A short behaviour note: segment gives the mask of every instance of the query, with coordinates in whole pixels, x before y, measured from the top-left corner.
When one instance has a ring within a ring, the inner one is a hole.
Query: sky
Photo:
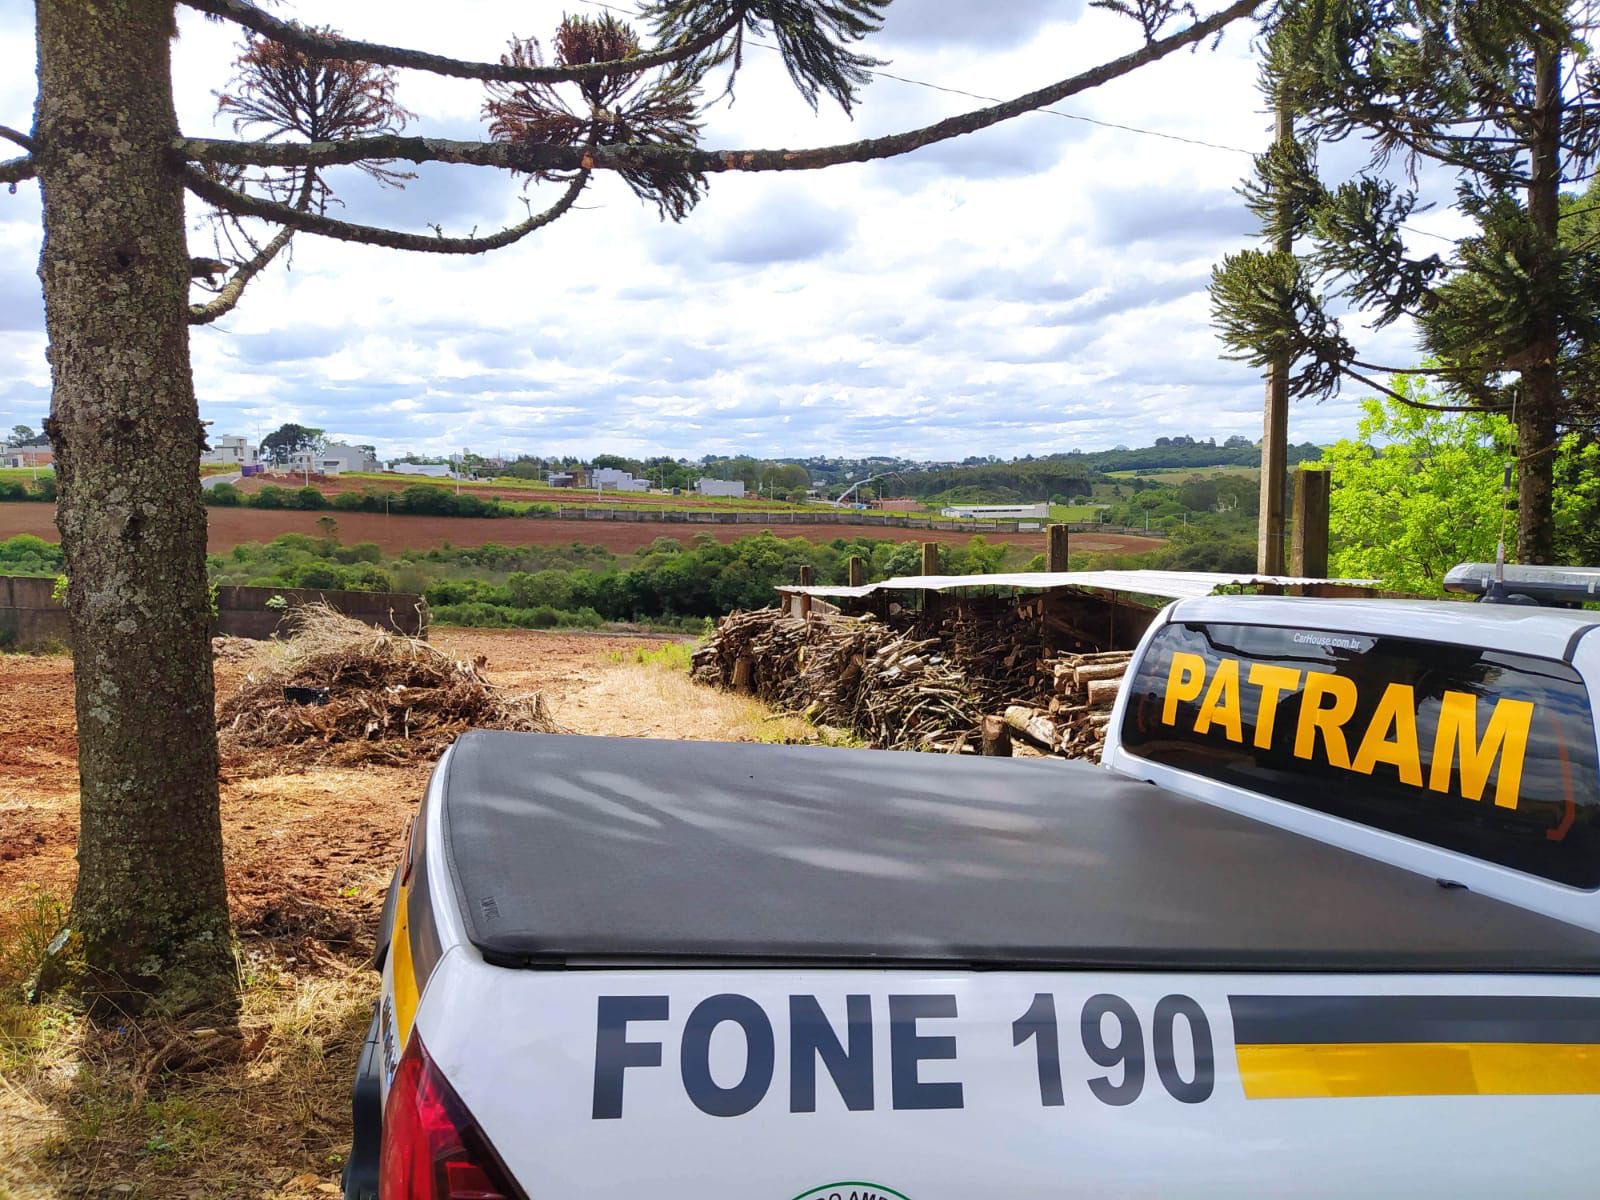
[[[664,223],[614,178],[601,178],[567,217],[507,249],[472,257],[422,255],[297,235],[292,258],[257,278],[234,314],[191,335],[200,412],[216,433],[257,437],[291,420],[392,455],[446,453],[807,456],[1004,457],[1148,444],[1159,436],[1261,436],[1262,383],[1255,368],[1222,359],[1205,288],[1213,263],[1256,240],[1252,219],[1234,190],[1269,137],[1247,26],[1239,24],[1216,47],[1181,53],[1058,107],[895,159],[812,172],[711,176],[708,195],[681,224]],[[998,98],[1019,94],[1138,47],[1136,25],[1075,0],[896,0],[870,49],[894,75]],[[702,146],[720,149],[814,146],[911,128],[984,102],[880,75],[850,118],[825,98],[815,114],[793,89],[775,52],[753,48],[731,102],[709,108]],[[448,8],[367,0],[285,0],[275,13],[358,36],[466,58],[497,58],[510,34],[548,39],[563,11],[599,15],[585,0],[465,0]],[[402,191],[381,189],[348,167],[330,174],[344,218],[414,231],[487,232],[548,204],[556,192],[491,169],[431,164]],[[0,195],[0,429],[39,422],[48,409],[49,379],[37,269],[41,221],[36,183]],[[193,136],[233,136],[213,114],[240,32],[181,9],[173,70],[181,127]],[[482,85],[403,70],[397,97],[418,116],[407,132],[459,138],[486,138]],[[0,1],[0,124],[29,128],[33,101],[32,5]],[[1290,440],[1328,442],[1354,434],[1360,391],[1291,411]],[[1405,365],[1417,359],[1410,330],[1397,326],[1360,340],[1364,356]],[[192,252],[211,253],[199,203],[190,198]],[[1422,236],[1458,228],[1443,210],[1412,219]],[[1360,162],[1357,148],[1322,155],[1325,166]]]

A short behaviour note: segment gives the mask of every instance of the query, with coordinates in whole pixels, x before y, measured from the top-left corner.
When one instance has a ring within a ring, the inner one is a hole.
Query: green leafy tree
[[[206,522],[195,457],[203,438],[192,378],[188,331],[233,311],[250,283],[300,234],[417,252],[470,255],[512,245],[570,214],[598,172],[610,172],[668,219],[686,218],[716,173],[809,170],[894,157],[1055,104],[1209,39],[1256,9],[1261,0],[1230,0],[1204,16],[1187,0],[1139,0],[1126,6],[1143,36],[1139,48],[1014,98],[903,132],[806,149],[702,148],[700,114],[757,55],[745,53],[748,39],[768,43],[802,97],[853,108],[875,62],[861,44],[879,29],[889,0],[650,0],[641,12],[648,36],[609,15],[565,17],[545,53],[534,39],[513,38],[495,61],[453,59],[430,52],[357,40],[281,18],[248,0],[183,0],[183,5],[246,30],[235,76],[218,97],[236,137],[187,137],[178,126],[170,57],[179,6],[174,0],[40,0],[34,5],[38,88],[31,130],[0,129],[22,153],[0,163],[0,185],[38,178],[45,231],[40,266],[52,375],[51,433],[60,474],[59,522],[71,586],[67,597],[81,725],[79,869],[71,919],[91,988],[125,1010],[151,1001],[171,1010],[237,996],[223,873],[205,565]],[[387,184],[404,181],[398,165],[428,161],[494,167],[555,190],[548,203],[503,230],[459,236],[383,228],[332,214],[329,169],[350,165]],[[479,82],[485,89],[486,138],[406,137],[395,84],[400,68]],[[190,252],[185,193],[223,239],[209,257]]]
[[[31,443],[37,436],[30,426],[23,424],[13,426],[11,437],[12,444],[20,446]]]
[[[325,442],[325,430],[303,426],[293,423],[285,423],[261,440],[260,456],[275,465],[288,465],[296,454],[319,449]]]
[[[1436,408],[1468,406],[1514,415],[1518,445],[1517,554],[1525,562],[1551,562],[1556,556],[1554,461],[1561,430],[1595,425],[1600,418],[1600,247],[1563,236],[1560,188],[1591,176],[1600,157],[1600,78],[1587,63],[1595,10],[1574,0],[1484,0],[1465,7],[1436,0],[1286,0],[1268,37],[1263,86],[1274,106],[1294,114],[1294,135],[1259,158],[1245,193],[1274,248],[1229,255],[1214,273],[1211,298],[1222,338],[1234,355],[1260,365],[1290,363],[1290,396],[1324,398],[1352,379],[1406,405],[1415,400],[1378,380],[1395,369],[1364,357],[1332,306],[1341,302],[1370,313],[1379,328],[1409,317],[1430,357]],[[1394,182],[1389,169],[1398,162],[1415,176],[1419,166],[1446,168],[1458,178],[1456,206],[1473,228],[1446,251],[1418,254],[1408,247],[1403,230],[1418,205],[1417,187]],[[1316,167],[1318,146],[1352,137],[1365,140],[1372,153],[1366,167],[1344,182],[1324,182]]]
[[[1331,570],[1335,576],[1378,578],[1387,589],[1428,595],[1442,594],[1443,574],[1461,561],[1494,562],[1502,534],[1509,535],[1504,469],[1516,456],[1516,430],[1506,415],[1478,412],[1445,413],[1426,406],[1436,395],[1419,376],[1400,376],[1392,383],[1399,396],[1365,400],[1357,437],[1337,443],[1324,453],[1332,478],[1330,505]],[[1555,520],[1557,553],[1583,561],[1586,546],[1592,547],[1600,511],[1600,446],[1578,434],[1564,436],[1555,456],[1555,476],[1572,483],[1556,492]]]

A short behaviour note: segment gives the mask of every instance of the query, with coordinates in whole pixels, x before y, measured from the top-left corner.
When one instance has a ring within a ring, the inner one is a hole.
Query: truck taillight
[[[491,1146],[425,1050],[419,1035],[414,1030],[397,1068],[384,1109],[379,1180],[379,1200],[525,1200],[524,1194],[512,1183]]]

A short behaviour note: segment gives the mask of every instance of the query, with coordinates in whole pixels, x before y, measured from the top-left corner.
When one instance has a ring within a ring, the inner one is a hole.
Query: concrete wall
[[[397,629],[413,636],[425,634],[428,620],[427,608],[418,594],[231,586],[218,589],[218,614],[213,633],[257,639],[269,638],[279,629],[286,611],[266,607],[266,602],[274,596],[282,596],[290,607],[323,599],[339,612],[377,627]],[[67,612],[52,599],[53,579],[0,576],[0,643],[25,647],[47,641],[69,642]]]

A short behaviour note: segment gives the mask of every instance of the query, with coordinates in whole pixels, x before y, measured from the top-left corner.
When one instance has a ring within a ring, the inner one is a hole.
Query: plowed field
[[[863,537],[886,540],[964,544],[971,535],[961,532],[845,525],[789,524],[777,519],[771,524],[689,524],[600,520],[386,516],[381,514],[210,508],[208,550],[220,554],[243,542],[266,542],[285,531],[318,535],[318,518],[331,515],[338,521],[338,535],[344,543],[376,542],[388,553],[436,548],[448,542],[451,546],[475,546],[490,542],[515,545],[560,545],[575,542],[603,546],[618,554],[634,553],[661,536],[686,541],[703,532],[725,543],[756,534],[767,528],[782,537],[798,536],[816,542]],[[0,538],[26,533],[58,541],[52,505],[32,503],[0,503]],[[1072,546],[1076,552],[1141,554],[1163,544],[1157,539],[1117,534],[1073,533]],[[1044,533],[985,534],[991,542],[1003,541],[1037,554],[1045,549]]]

